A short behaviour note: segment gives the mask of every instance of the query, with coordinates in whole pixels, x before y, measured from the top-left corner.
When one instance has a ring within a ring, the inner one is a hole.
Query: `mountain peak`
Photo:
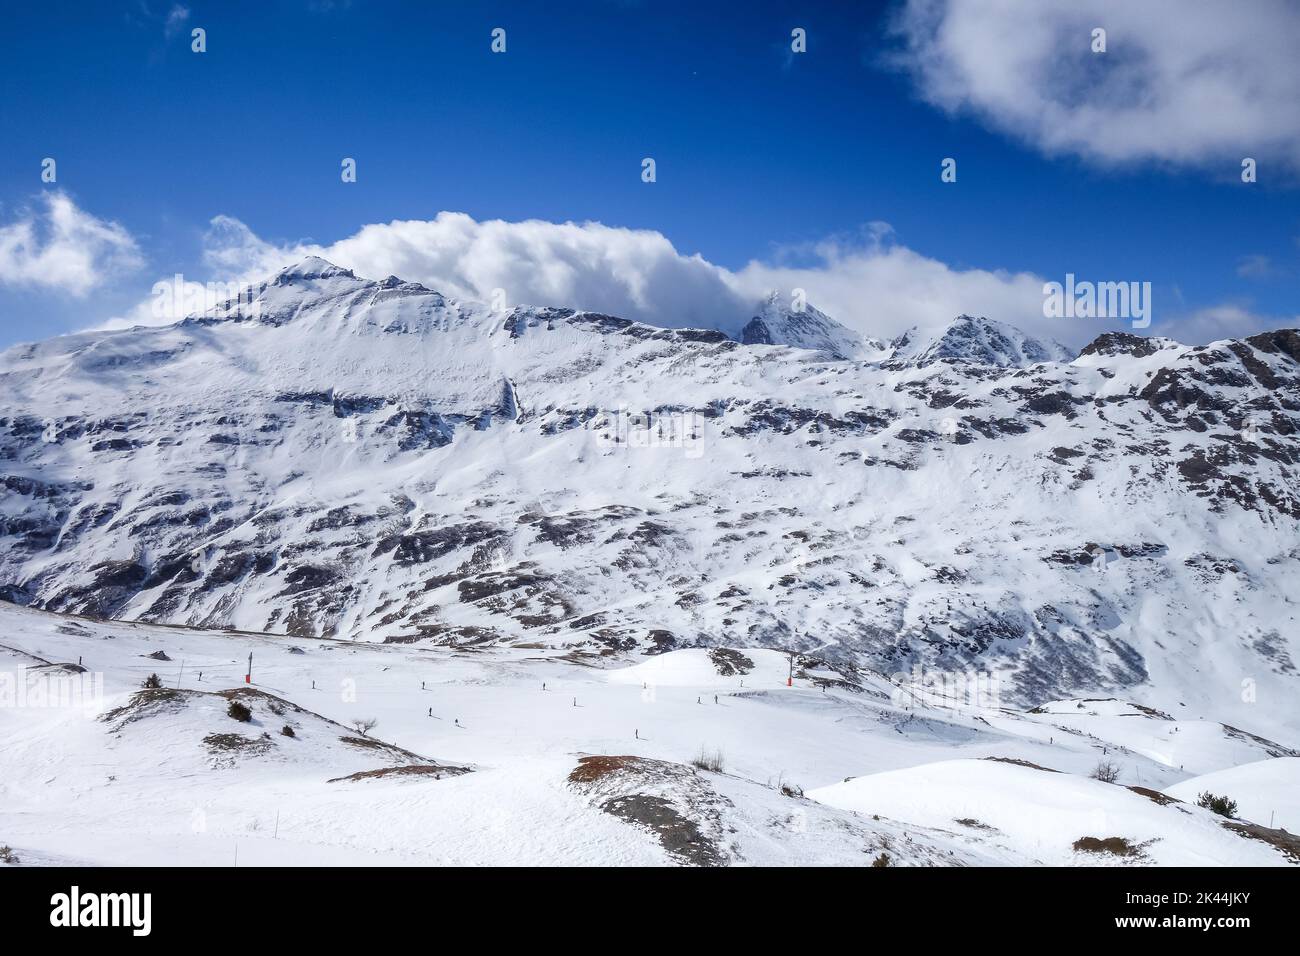
[[[942,361],[961,361],[998,367],[1022,367],[1043,362],[1069,362],[1076,356],[1071,349],[1052,339],[1034,337],[1011,325],[985,317],[962,314],[938,330],[913,327],[894,340],[892,358],[920,367]]]
[[[859,334],[834,320],[805,301],[789,301],[780,290],[771,290],[756,305],[755,314],[741,330],[740,341],[745,344],[785,345],[822,351],[841,359],[857,357],[865,348],[877,344],[865,342]]]
[[[278,272],[274,278],[278,281],[283,281],[331,278],[357,278],[351,270],[340,267],[319,256],[309,255],[304,258],[294,265],[288,266]]]
[[[1167,338],[1138,336],[1132,333],[1109,331],[1103,333],[1082,349],[1079,356],[1097,355],[1102,356],[1111,356],[1124,355],[1141,358],[1152,355],[1164,348],[1179,347],[1179,343]]]

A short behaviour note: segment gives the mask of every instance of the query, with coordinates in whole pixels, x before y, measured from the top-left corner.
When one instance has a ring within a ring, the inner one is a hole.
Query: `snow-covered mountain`
[[[787,345],[792,347],[822,351],[835,358],[864,358],[885,350],[885,343],[864,337],[832,319],[810,304],[802,303],[798,307],[779,291],[773,291],[760,303],[755,315],[741,330],[739,340],[745,344]]]
[[[943,361],[960,361],[999,367],[1022,367],[1047,362],[1069,362],[1075,355],[1068,347],[1049,339],[1035,338],[1008,324],[981,317],[962,315],[938,331],[927,331],[914,327],[890,342],[891,360],[923,366]]]
[[[562,647],[612,660],[698,646],[796,649],[845,669],[991,671],[1015,704],[1120,690],[1168,711],[1179,707],[1283,737],[1296,726],[1297,641],[1294,586],[1300,561],[1297,427],[1300,423],[1300,335],[1291,329],[1198,347],[1107,334],[1076,357],[996,323],[962,317],[936,339],[906,339],[867,361],[848,331],[810,307],[798,319],[770,301],[740,342],[714,330],[664,330],[597,313],[558,308],[489,309],[393,278],[373,282],[314,258],[281,272],[240,300],[169,327],[75,335],[9,349],[0,359],[0,590],[17,604],[100,617],[380,642]]]

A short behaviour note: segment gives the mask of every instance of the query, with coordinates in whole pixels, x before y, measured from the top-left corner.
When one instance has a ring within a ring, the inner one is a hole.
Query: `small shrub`
[[[232,700],[228,708],[227,714],[237,721],[248,722],[252,719],[252,713],[249,707],[236,700]]]
[[[1198,796],[1197,805],[1222,816],[1232,818],[1236,816],[1238,804],[1227,796],[1218,796],[1206,791]]]
[[[291,737],[291,738],[296,736],[294,729],[290,726],[286,724],[282,728],[281,732],[280,732],[282,736]]]
[[[11,865],[17,865],[21,862],[10,846],[0,846],[0,862]]]
[[[798,798],[804,797],[804,791],[799,785],[792,783],[783,783],[780,787],[780,792],[787,797]]]
[[[160,677],[155,673],[151,673],[144,681],[142,686],[147,689],[157,689],[161,688],[162,684]]]
[[[691,761],[691,765],[698,769],[719,773],[723,772],[725,765],[725,759],[721,750],[707,751],[702,748],[698,756]]]
[[[364,737],[368,735],[369,731],[373,730],[377,724],[377,718],[362,718],[353,720],[352,725],[355,730]]]
[[[887,853],[882,852],[872,862],[872,867],[888,867],[892,865],[892,862]]]
[[[1114,783],[1118,781],[1121,772],[1119,766],[1111,761],[1099,761],[1091,775],[1095,779],[1104,783]]]

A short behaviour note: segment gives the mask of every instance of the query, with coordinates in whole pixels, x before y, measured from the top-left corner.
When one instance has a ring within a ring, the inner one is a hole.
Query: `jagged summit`
[[[391,274],[378,282],[380,289],[401,289],[412,292],[424,292],[431,293],[434,292],[418,282],[404,280],[399,277]]]
[[[1080,351],[1079,356],[1113,356],[1124,355],[1141,358],[1156,354],[1163,349],[1176,348],[1184,348],[1181,344],[1169,338],[1152,336],[1148,337],[1125,332],[1107,332],[1100,335]]]

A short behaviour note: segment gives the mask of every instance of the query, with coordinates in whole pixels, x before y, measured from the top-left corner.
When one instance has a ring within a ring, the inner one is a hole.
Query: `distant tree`
[[[155,673],[151,673],[144,681],[142,686],[147,689],[156,689],[161,688],[162,684],[160,677]]]
[[[1098,762],[1091,775],[1095,779],[1104,783],[1114,783],[1118,781],[1121,772],[1119,766],[1112,761],[1104,760]]]
[[[1198,795],[1197,806],[1210,810],[1219,815],[1231,818],[1236,816],[1238,805],[1226,795],[1218,796],[1206,791]]]
[[[361,718],[353,720],[352,725],[357,732],[366,737],[370,731],[374,729],[378,722],[376,718],[371,717],[369,718]]]

